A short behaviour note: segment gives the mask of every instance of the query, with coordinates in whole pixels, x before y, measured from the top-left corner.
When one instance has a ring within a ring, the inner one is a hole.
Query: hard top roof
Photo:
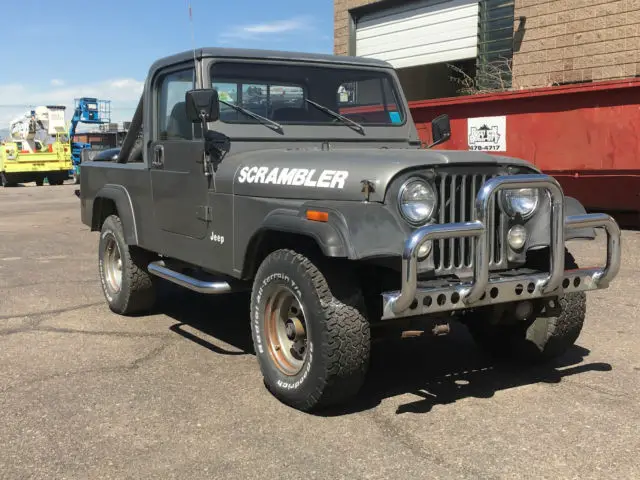
[[[254,49],[226,48],[215,47],[198,48],[195,52],[196,58],[209,57],[226,57],[230,58],[282,60],[340,64],[389,68],[393,67],[387,62],[371,58],[325,54],[285,51]],[[149,72],[153,72],[159,68],[188,60],[193,58],[194,54],[194,50],[189,50],[161,58],[152,64]]]

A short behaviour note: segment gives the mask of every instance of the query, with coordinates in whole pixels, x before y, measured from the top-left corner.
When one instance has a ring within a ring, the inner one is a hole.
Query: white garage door
[[[356,55],[374,58],[390,62],[394,67],[399,68],[475,58],[477,53],[479,0],[453,0],[445,1],[423,0],[365,15],[356,20]]]

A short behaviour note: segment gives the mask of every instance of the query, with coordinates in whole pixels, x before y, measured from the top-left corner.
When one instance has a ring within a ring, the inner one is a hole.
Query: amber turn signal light
[[[309,220],[323,222],[328,222],[329,218],[329,216],[328,212],[309,210],[307,210],[306,214],[306,218]]]

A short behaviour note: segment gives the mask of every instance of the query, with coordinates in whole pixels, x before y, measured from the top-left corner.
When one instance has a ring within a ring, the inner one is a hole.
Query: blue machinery
[[[87,97],[84,97],[74,100],[74,111],[69,130],[69,139],[71,143],[71,151],[72,155],[73,169],[70,173],[77,183],[79,183],[79,166],[81,162],[81,151],[86,148],[91,148],[91,143],[75,142],[73,141],[78,123],[95,124],[108,124],[111,120],[111,108],[110,101]]]

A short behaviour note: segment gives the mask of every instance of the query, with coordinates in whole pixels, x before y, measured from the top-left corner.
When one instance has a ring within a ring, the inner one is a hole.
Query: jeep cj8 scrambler
[[[280,401],[304,411],[346,401],[360,389],[369,365],[372,326],[416,320],[432,325],[434,333],[446,332],[449,320],[463,321],[478,344],[493,353],[540,361],[561,355],[578,339],[585,317],[585,291],[607,288],[620,267],[620,231],[613,219],[603,214],[588,214],[576,200],[565,196],[557,181],[523,160],[476,152],[431,150],[450,136],[449,118],[441,115],[432,122],[432,144],[423,148],[394,68],[385,62],[364,58],[282,52],[205,48],[157,60],[151,67],[129,131],[120,149],[105,150],[83,165],[80,190],[82,221],[99,233],[99,273],[110,310],[123,315],[143,312],[153,307],[159,277],[205,295],[250,290],[250,322],[255,352],[267,387]],[[606,265],[601,268],[579,268],[564,244],[567,239],[594,239],[596,226],[607,230]]]

